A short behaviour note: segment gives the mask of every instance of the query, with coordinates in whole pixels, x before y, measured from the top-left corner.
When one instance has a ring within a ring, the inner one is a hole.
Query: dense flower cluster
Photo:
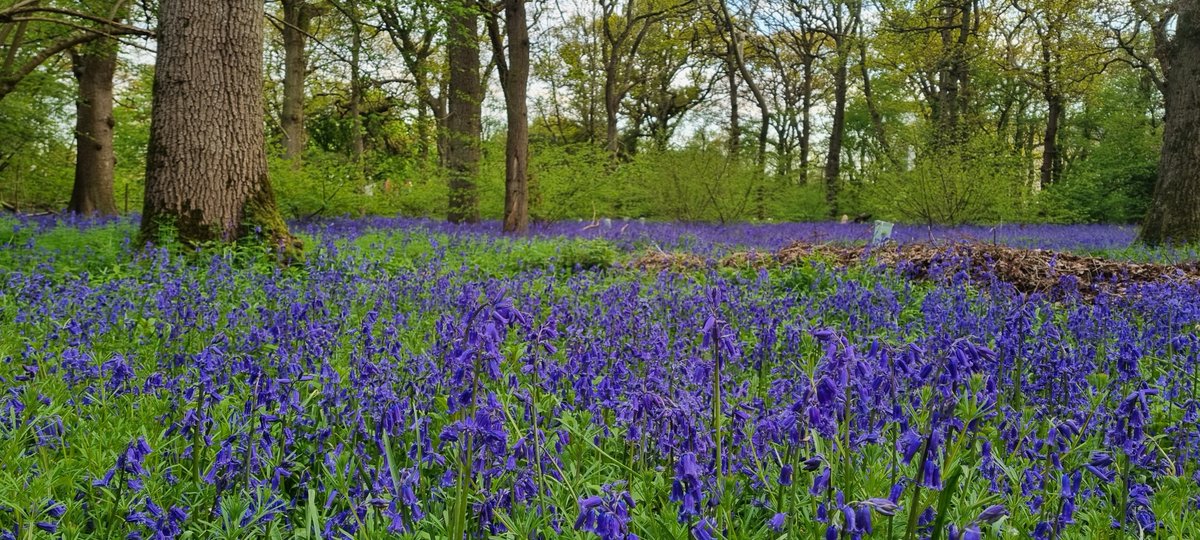
[[[877,269],[710,270],[686,273],[575,272],[509,264],[516,242],[489,238],[478,231],[383,231],[366,237],[341,221],[305,229],[319,234],[304,265],[283,269],[239,251],[174,255],[163,249],[126,257],[107,272],[62,272],[62,254],[9,244],[22,266],[0,267],[0,538],[26,538],[33,532],[112,538],[355,536],[578,538],[993,538],[1192,537],[1200,493],[1200,289],[1191,284],[1157,283],[1092,298],[1019,293],[1001,282],[952,274],[918,284]]]

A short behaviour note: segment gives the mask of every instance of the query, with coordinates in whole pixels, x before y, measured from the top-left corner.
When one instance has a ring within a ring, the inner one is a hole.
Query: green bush
[[[986,136],[977,136],[966,142],[948,148],[925,147],[918,150],[914,158],[901,163],[882,166],[863,190],[864,204],[879,217],[899,221],[946,224],[957,224],[977,222],[1022,221],[1031,211],[1031,190],[1022,172],[1027,170],[1019,156],[1007,151],[1006,144]]]
[[[1125,223],[1140,221],[1146,212],[1156,178],[1158,162],[1162,139],[1161,126],[1152,124],[1144,114],[1128,106],[1129,96],[1139,90],[1137,80],[1119,79],[1087,101],[1085,110],[1073,121],[1077,128],[1069,131],[1073,147],[1080,148],[1079,155],[1068,162],[1061,181],[1047,188],[1043,196],[1041,219],[1060,222]]]
[[[558,266],[565,270],[591,270],[608,268],[614,265],[619,255],[618,249],[610,242],[603,240],[597,239],[593,240],[583,240],[566,242],[561,249],[558,260]]]
[[[563,145],[539,145],[531,148],[530,167],[530,211],[532,220],[549,221],[588,218],[594,215],[613,215],[615,206],[621,195],[616,177],[607,170],[608,156],[601,147],[588,144]]]

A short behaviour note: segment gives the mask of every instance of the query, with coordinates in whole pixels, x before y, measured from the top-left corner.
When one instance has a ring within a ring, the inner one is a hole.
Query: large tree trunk
[[[88,215],[116,215],[117,209],[114,194],[114,178],[115,158],[113,144],[113,79],[117,63],[117,44],[109,40],[101,40],[85,46],[81,50],[72,53],[73,72],[78,82],[76,136],[77,152],[73,191],[68,207],[68,211]]]
[[[845,116],[847,96],[848,76],[848,60],[845,53],[839,55],[838,62],[834,75],[834,106],[829,144],[829,148],[824,171],[824,178],[826,190],[826,199],[830,218],[836,217],[838,213],[837,199],[839,194],[840,180],[841,157],[845,128]]]
[[[507,232],[524,233],[528,231],[529,217],[528,192],[529,125],[527,97],[530,66],[530,46],[525,5],[525,0],[505,0],[505,22],[509,59],[505,85],[507,120],[506,166],[506,191],[503,230]]]
[[[478,42],[478,13],[475,5],[469,1],[466,6],[450,8],[447,31],[449,40],[448,51],[450,77],[448,93],[447,144],[447,164],[449,175],[449,202],[448,219],[452,222],[475,222],[479,220],[477,180],[481,155],[481,110],[483,91],[480,73],[481,69]]]
[[[1179,245],[1200,242],[1200,87],[1197,83],[1200,79],[1200,0],[1180,0],[1177,5],[1178,13],[1175,35],[1166,52],[1166,75],[1164,139],[1153,198],[1141,232],[1141,240],[1148,245]]]
[[[160,0],[159,34],[142,227],[143,238],[154,241],[169,227],[180,241],[189,244],[245,238],[257,238],[289,257],[298,254],[299,244],[291,237],[277,207],[268,178],[263,117],[263,39],[264,3],[254,0]]]
[[[307,140],[305,126],[305,81],[307,69],[307,58],[306,45],[308,31],[313,13],[312,7],[308,5],[306,0],[283,0],[284,25],[282,31],[284,47],[284,58],[283,100],[280,121],[284,138],[285,157],[297,168],[302,164],[302,159]]]

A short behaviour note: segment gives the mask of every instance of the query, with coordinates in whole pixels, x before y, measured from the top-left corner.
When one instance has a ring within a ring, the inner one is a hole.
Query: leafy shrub
[[[1021,158],[1006,151],[1004,143],[979,135],[968,142],[946,148],[926,147],[918,151],[914,158],[898,164],[884,166],[864,190],[865,203],[881,217],[895,220],[933,224],[954,224],[1019,220],[1031,200],[1030,190],[1022,174]]]
[[[574,241],[565,243],[559,253],[558,266],[566,270],[587,270],[604,269],[613,266],[619,255],[618,249],[609,241],[595,239]]]

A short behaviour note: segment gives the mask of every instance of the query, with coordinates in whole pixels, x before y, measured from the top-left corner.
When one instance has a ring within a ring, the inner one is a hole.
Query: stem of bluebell
[[[920,514],[920,502],[921,482],[923,478],[926,464],[928,456],[929,446],[932,435],[932,430],[930,435],[926,436],[919,454],[919,460],[917,472],[914,478],[913,487],[914,490],[910,500],[909,517],[906,532],[906,540],[912,540],[916,532]]]
[[[723,463],[723,410],[721,380],[722,370],[722,358],[720,348],[720,323],[712,324],[711,335],[711,340],[714,362],[712,385],[712,409],[715,449],[716,489],[717,503],[714,510],[719,520],[725,521],[721,528],[723,537],[727,533],[731,524],[731,516],[723,515],[726,487]]]
[[[532,431],[533,443],[533,457],[536,467],[537,478],[535,487],[538,494],[539,516],[544,517],[548,509],[545,504],[544,495],[544,473],[541,459],[540,442],[540,425],[538,408],[541,400],[540,383],[540,356],[535,348],[540,344],[534,344],[534,365],[532,385],[533,389],[532,417],[533,425]]]
[[[204,422],[204,413],[203,409],[205,401],[205,393],[201,375],[197,371],[196,398],[195,406],[196,414],[196,424],[193,429],[192,446],[192,468],[193,484],[199,487],[201,475],[200,465],[202,450]]]

